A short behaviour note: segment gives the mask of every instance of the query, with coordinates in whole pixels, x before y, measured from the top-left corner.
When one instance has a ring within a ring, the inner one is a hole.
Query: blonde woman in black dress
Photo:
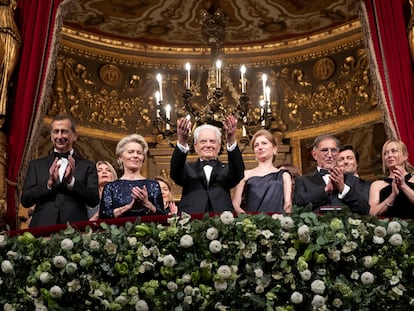
[[[383,167],[384,173],[388,173],[388,177],[374,181],[371,185],[369,198],[370,214],[375,216],[407,218],[414,219],[414,184],[413,167],[408,161],[408,151],[405,144],[401,141],[397,139],[392,139],[385,142],[383,146],[382,153]]]

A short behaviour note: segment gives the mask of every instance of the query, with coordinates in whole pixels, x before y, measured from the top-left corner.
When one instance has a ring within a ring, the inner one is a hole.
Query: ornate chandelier
[[[241,125],[241,143],[248,144],[254,132],[260,128],[270,129],[272,123],[275,119],[272,113],[270,94],[270,88],[267,84],[267,75],[263,73],[261,77],[263,89],[259,104],[252,104],[247,92],[246,66],[241,64],[238,84],[240,93],[237,105],[230,109],[223,104],[225,98],[223,94],[224,81],[231,81],[230,72],[223,67],[225,57],[223,45],[225,37],[225,29],[228,22],[228,18],[223,9],[213,3],[209,8],[201,10],[201,32],[204,42],[210,49],[210,65],[208,69],[207,86],[207,101],[204,105],[195,104],[191,101],[195,87],[191,77],[191,63],[186,63],[184,67],[186,71],[185,80],[185,90],[182,95],[182,105],[175,110],[177,118],[185,117],[195,121],[192,123],[196,126],[207,123],[221,127],[226,116],[231,113],[236,117]],[[167,142],[176,132],[176,126],[171,121],[172,106],[164,101],[163,90],[163,77],[159,72],[156,76],[158,86],[158,90],[155,94],[156,108],[156,118],[153,124],[156,130]]]

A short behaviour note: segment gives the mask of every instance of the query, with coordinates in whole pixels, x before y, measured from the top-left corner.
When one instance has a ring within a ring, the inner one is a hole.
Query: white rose
[[[218,238],[219,234],[218,230],[216,228],[212,227],[210,227],[209,229],[208,227],[206,234],[206,238],[209,240],[214,240]]]
[[[184,294],[190,296],[192,295],[193,291],[193,287],[189,285],[188,285],[186,286],[185,286],[184,290]]]
[[[232,212],[228,211],[224,211],[222,214],[221,212],[220,219],[224,224],[229,225],[227,224],[232,224],[234,221],[234,217]]]
[[[200,268],[204,268],[211,269],[212,267],[212,263],[207,260],[204,260],[200,262]]]
[[[192,281],[191,275],[187,273],[185,273],[184,275],[183,273],[182,279],[184,283],[188,283]]]
[[[73,250],[72,249],[74,245],[72,240],[68,238],[65,238],[65,239],[61,241],[61,246],[62,250],[67,251]]]
[[[48,272],[42,272],[39,277],[40,281],[45,284],[46,283],[47,283],[52,279],[52,275]]]
[[[222,247],[221,242],[217,240],[214,240],[210,242],[209,246],[209,250],[213,253],[217,253],[221,251]]]
[[[351,231],[351,235],[352,235],[354,239],[358,239],[359,237],[359,231],[356,229],[352,229]]]
[[[401,246],[403,244],[403,240],[401,234],[397,233],[396,233],[392,234],[392,235],[389,240],[389,243],[394,246]]]
[[[127,239],[130,246],[135,246],[137,243],[137,238],[135,237],[128,237]]]
[[[16,311],[16,309],[12,306],[14,305],[12,305],[8,303],[7,303],[5,304],[4,305],[4,311]]]
[[[173,255],[170,254],[164,257],[163,258],[163,262],[164,266],[168,267],[172,267],[176,264],[176,260]]]
[[[115,302],[122,305],[126,305],[128,303],[128,299],[124,296],[121,295],[121,296],[116,297]]]
[[[10,250],[10,251],[7,252],[7,257],[12,260],[17,260],[19,258],[19,254],[16,252]]]
[[[302,225],[298,228],[297,232],[299,237],[302,236],[309,236],[310,232],[309,227],[306,225]]]
[[[381,238],[386,236],[387,232],[385,228],[381,226],[376,226],[374,230],[374,232],[375,236],[380,237],[381,237]]]
[[[135,305],[135,310],[138,311],[148,311],[149,309],[148,305],[145,300],[138,300],[136,304]]]
[[[312,274],[310,270],[306,269],[307,270],[301,271],[299,272],[302,279],[302,280],[307,281],[311,279]]]
[[[311,290],[316,294],[323,294],[325,290],[325,285],[323,281],[321,280],[314,280],[311,284]]]
[[[296,291],[294,292],[293,292],[290,298],[290,301],[294,304],[299,304],[303,302],[303,295],[300,293]]]
[[[222,265],[218,268],[217,273],[221,278],[226,279],[230,278],[231,274],[232,274],[232,270],[231,270],[230,266],[226,265]]]
[[[0,235],[0,247],[4,247],[7,243],[7,237],[4,235]]]
[[[98,250],[100,247],[100,245],[98,241],[92,240],[89,245],[90,249],[94,250]]]
[[[266,263],[267,262],[271,262],[276,260],[277,259],[273,256],[271,251],[268,251],[265,256]]]
[[[255,289],[255,293],[260,294],[264,292],[264,288],[263,285],[259,284],[260,285],[257,285]]]
[[[227,289],[227,282],[225,281],[215,281],[214,284],[215,289],[218,291],[223,291]]]
[[[1,264],[1,269],[4,273],[8,274],[10,273],[14,273],[14,268],[12,264],[9,260],[3,260]]]
[[[399,222],[395,221],[392,221],[388,224],[387,231],[388,234],[392,234],[400,232],[401,228],[401,226]]]
[[[374,281],[374,276],[371,272],[365,271],[367,272],[362,273],[361,277],[361,281],[364,285],[368,285],[373,283]]]
[[[68,273],[70,275],[76,273],[77,269],[77,264],[73,262],[71,262],[67,264],[65,268],[66,273]]]
[[[358,271],[357,270],[353,270],[350,277],[352,278],[350,279],[358,280],[360,277],[360,275]]]
[[[333,250],[329,252],[329,257],[335,262],[336,262],[340,261],[341,257],[341,251],[337,250]]]
[[[294,227],[294,222],[292,218],[288,216],[283,216],[283,217],[280,221],[282,229],[288,231]]]
[[[324,297],[323,297],[319,295],[315,295],[312,301],[312,306],[315,308],[320,308],[324,306],[325,305],[325,301]]]
[[[185,234],[187,235],[183,235],[180,240],[180,246],[185,248],[189,248],[189,247],[193,246],[193,243],[194,245],[193,239],[191,235]]]
[[[269,230],[262,230],[261,233],[266,239],[268,239],[272,237],[273,235],[274,237],[274,233]]]
[[[67,283],[68,291],[71,292],[75,292],[81,289],[80,281],[77,279],[75,279]]]
[[[337,308],[340,308],[343,304],[341,299],[337,298],[335,298],[332,303],[333,306]]]
[[[384,244],[384,239],[383,237],[379,237],[375,235],[373,237],[373,243],[376,244]]]
[[[62,289],[58,286],[54,285],[56,286],[51,287],[49,292],[50,292],[51,297],[54,299],[60,299],[62,296]]]
[[[372,256],[364,256],[362,259],[363,262],[363,266],[367,269],[369,269],[373,267],[374,266],[374,262]]]
[[[176,292],[178,288],[178,285],[174,282],[170,281],[167,283],[167,287],[170,292]]]
[[[187,305],[188,305],[192,304],[192,296],[184,296],[183,303]]]
[[[35,286],[27,287],[26,285],[26,290],[29,294],[30,295],[33,297],[36,297],[38,294],[38,290]]]
[[[263,277],[264,274],[262,269],[258,268],[256,268],[255,270],[254,268],[254,273],[257,278]]]
[[[58,255],[60,256],[55,256],[53,259],[53,264],[58,268],[64,268],[66,266],[67,262],[66,258],[62,256]]]

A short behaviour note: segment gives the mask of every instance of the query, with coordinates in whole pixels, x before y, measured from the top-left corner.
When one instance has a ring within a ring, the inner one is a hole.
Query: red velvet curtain
[[[407,145],[411,163],[414,163],[414,72],[413,61],[411,58],[407,34],[407,27],[410,14],[410,9],[409,0],[364,0],[367,22],[369,29],[369,36],[371,52],[377,67],[378,73],[377,79],[380,79],[381,90],[386,106],[390,124],[396,129],[396,135],[400,139]]]
[[[16,216],[16,188],[14,185],[17,181],[28,135],[32,125],[32,118],[35,114],[40,103],[39,103],[42,90],[42,84],[45,78],[47,65],[51,51],[51,44],[54,33],[56,13],[59,5],[63,0],[19,0],[16,12],[16,22],[22,38],[23,43],[21,48],[20,61],[18,66],[14,91],[13,105],[10,116],[10,129],[8,145],[8,164],[7,177],[8,181],[7,190],[7,203],[6,222],[11,229],[15,229],[17,221]]]

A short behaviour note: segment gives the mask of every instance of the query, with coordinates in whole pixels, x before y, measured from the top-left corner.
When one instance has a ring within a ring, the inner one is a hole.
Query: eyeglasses
[[[322,153],[327,154],[328,154],[328,153],[330,150],[331,154],[336,154],[340,151],[339,150],[338,148],[323,148],[319,149]]]

